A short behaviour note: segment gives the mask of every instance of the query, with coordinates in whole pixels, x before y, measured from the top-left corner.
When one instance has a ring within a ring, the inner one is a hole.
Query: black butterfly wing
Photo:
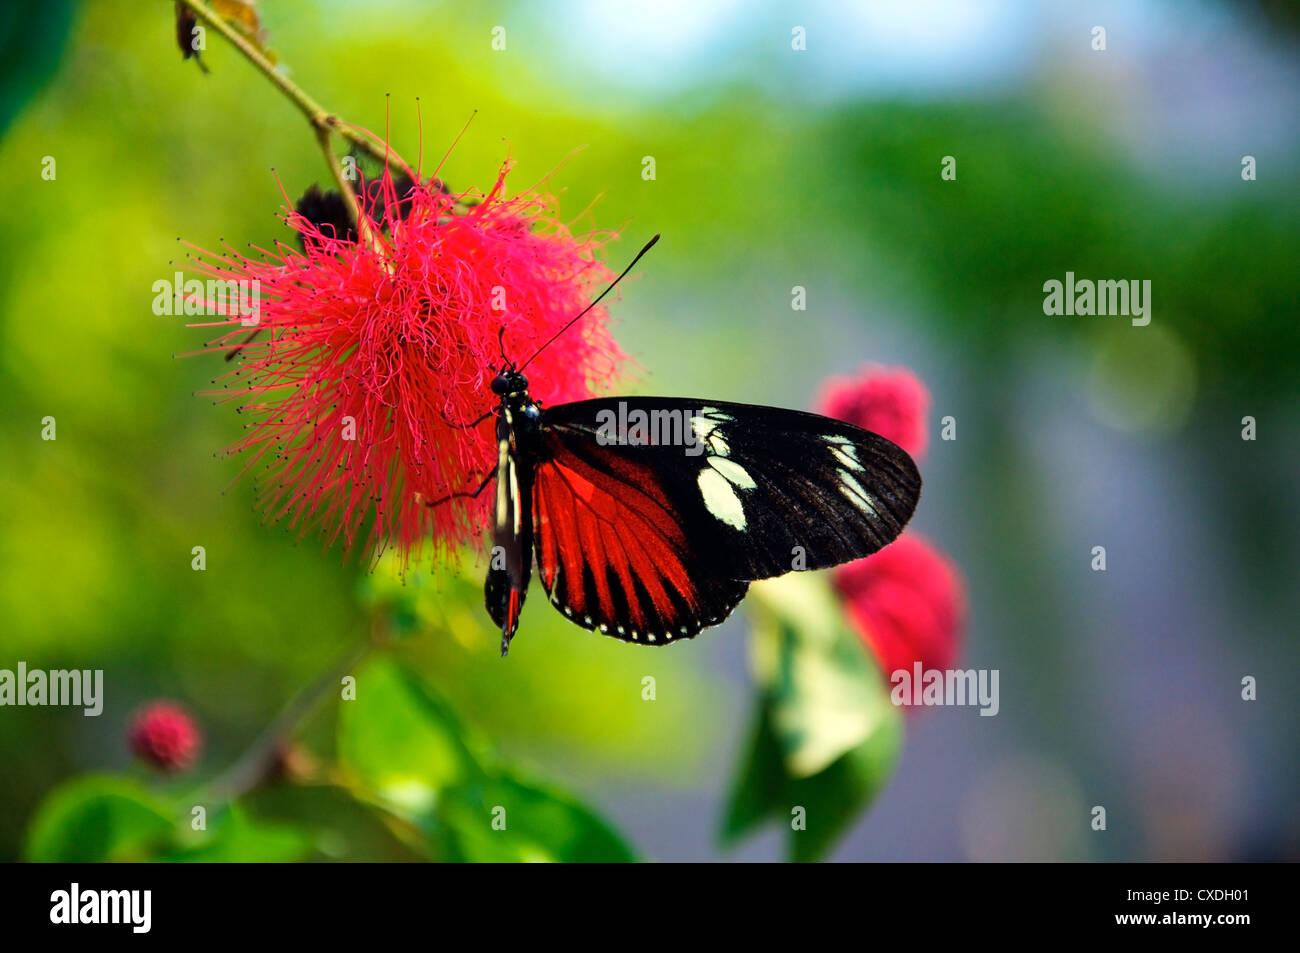
[[[919,500],[920,477],[909,455],[884,438],[841,421],[802,412],[750,405],[677,398],[635,397],[581,401],[544,410],[534,501],[534,520],[539,574],[554,604],[576,621],[615,636],[646,619],[660,637],[683,638],[721,620],[743,595],[748,581],[846,562],[875,552],[898,536]]]

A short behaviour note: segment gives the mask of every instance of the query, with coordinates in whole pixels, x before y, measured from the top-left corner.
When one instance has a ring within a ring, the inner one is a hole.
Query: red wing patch
[[[557,608],[579,625],[622,640],[659,644],[696,635],[701,629],[721,622],[745,594],[747,582],[727,579],[717,580],[697,568],[689,543],[676,511],[649,469],[603,447],[584,445],[582,458],[567,450],[559,438],[548,434],[549,456],[536,464],[533,511],[538,571],[543,584]]]

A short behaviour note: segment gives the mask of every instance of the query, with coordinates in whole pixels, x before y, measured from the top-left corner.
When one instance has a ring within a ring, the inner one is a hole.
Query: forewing
[[[659,537],[688,549],[691,560],[680,565],[719,578],[750,580],[777,576],[793,570],[826,568],[871,554],[895,539],[911,517],[919,500],[921,480],[914,462],[903,450],[879,435],[839,420],[797,411],[753,405],[678,398],[634,397],[590,400],[558,406],[543,413],[546,444],[553,452],[586,460],[592,471],[618,476],[620,485],[639,488],[637,506],[653,501],[653,513],[664,522]]]

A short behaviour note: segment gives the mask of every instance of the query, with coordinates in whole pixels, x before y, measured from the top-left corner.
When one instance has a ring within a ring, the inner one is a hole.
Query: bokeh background
[[[899,770],[831,856],[841,860],[1295,860],[1300,840],[1296,685],[1300,563],[1300,309],[1296,305],[1300,251],[1300,21],[1295,3],[1041,3],[1019,0],[960,3],[462,3],[265,0],[257,7],[281,62],[326,107],[436,161],[474,115],[442,172],[456,188],[487,187],[508,155],[516,190],[545,182],[575,225],[620,230],[607,258],[617,267],[654,231],[665,237],[612,308],[618,340],[636,360],[627,389],[809,407],[823,379],[872,361],[912,367],[933,391],[933,418],[956,417],[956,441],[932,439],[916,526],[961,565],[971,598],[963,664],[1001,670],[1001,713],[939,708],[909,718]],[[327,173],[302,117],[227,45],[210,36],[207,75],[178,54],[169,2],[48,2],[0,11],[0,189],[0,487],[0,667],[104,668],[107,705],[98,719],[68,709],[0,708],[0,858],[19,857],[32,813],[56,785],[90,771],[136,773],[121,738],[130,712],[151,697],[184,700],[207,736],[200,775],[224,769],[293,695],[364,635],[365,566],[259,520],[236,460],[214,456],[240,433],[233,409],[193,395],[220,371],[217,357],[172,358],[202,345],[202,333],[151,312],[154,280],[171,276],[179,236],[199,246],[289,239],[278,206]],[[535,597],[508,661],[497,660],[489,622],[449,569],[423,583],[447,595],[448,625],[404,640],[397,651],[505,754],[582,798],[652,860],[774,859],[783,855],[776,829],[724,850],[716,833],[754,709],[744,614],[688,645],[652,654],[560,624]],[[1154,320],[1044,316],[1042,283],[1065,275],[1151,280]],[[386,832],[320,793],[317,803],[287,806],[335,834],[325,856],[405,857]],[[327,710],[306,726],[308,745],[329,734]],[[1091,806],[1107,807],[1108,831],[1088,829]],[[658,701],[641,701],[643,675],[657,676]],[[207,547],[207,572],[190,570],[192,546]],[[1245,675],[1258,678],[1258,701],[1240,699]],[[1107,572],[1090,569],[1095,545],[1107,547]],[[44,416],[57,418],[58,440],[40,440]],[[807,311],[790,309],[794,285],[807,288]],[[945,155],[957,158],[957,181],[940,180]],[[1242,181],[1244,155],[1256,157],[1258,180]],[[807,50],[791,50],[792,27],[806,28]],[[1240,438],[1245,415],[1257,419],[1258,440]],[[41,179],[42,157],[56,157],[57,179]],[[1107,50],[1092,50],[1095,25],[1106,27]]]

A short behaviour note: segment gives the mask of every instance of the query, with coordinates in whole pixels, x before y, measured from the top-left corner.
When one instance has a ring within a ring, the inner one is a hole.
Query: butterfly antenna
[[[515,367],[506,354],[504,346],[504,336],[506,329],[503,324],[499,330],[499,349],[504,363],[502,368],[507,368],[513,371]]]
[[[533,353],[518,369],[521,373],[536,356],[595,307],[632,269],[637,263],[657,242],[660,238],[660,234],[655,234],[638,253],[631,262],[598,297]]]

